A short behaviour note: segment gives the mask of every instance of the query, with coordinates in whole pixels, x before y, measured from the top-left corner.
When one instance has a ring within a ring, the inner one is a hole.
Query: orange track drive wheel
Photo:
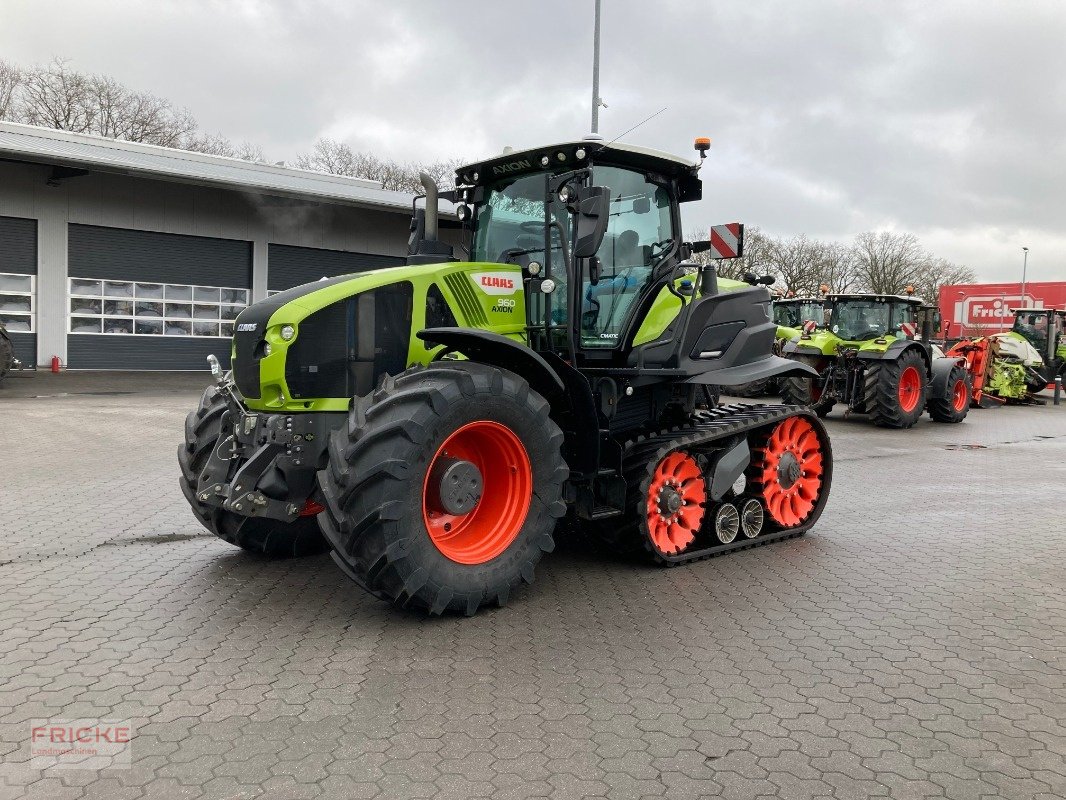
[[[769,516],[779,525],[786,528],[800,525],[810,516],[820,496],[824,471],[822,447],[818,434],[811,422],[803,416],[784,419],[773,429],[762,449],[761,466],[756,476],[762,488],[762,496]]]
[[[516,538],[527,517],[532,497],[532,470],[527,452],[518,436],[506,426],[492,421],[482,420],[469,423],[455,430],[441,445],[429,466],[423,486],[423,519],[433,544],[447,558],[461,564],[473,565],[486,563],[503,553]]]
[[[672,555],[682,552],[693,542],[705,516],[706,486],[702,469],[694,456],[682,451],[668,454],[656,465],[649,484],[646,499],[646,517],[649,537],[653,545],[663,554]]]

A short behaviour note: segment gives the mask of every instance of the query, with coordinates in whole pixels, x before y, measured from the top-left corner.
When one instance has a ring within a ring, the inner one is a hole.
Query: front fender
[[[798,377],[819,378],[819,373],[809,365],[790,359],[770,355],[763,359],[717,370],[711,369],[687,379],[686,383],[727,386],[734,386],[755,381],[778,377]]]

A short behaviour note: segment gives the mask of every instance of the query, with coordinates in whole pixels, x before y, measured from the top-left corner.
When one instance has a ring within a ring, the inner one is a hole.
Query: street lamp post
[[[1023,258],[1023,273],[1021,285],[1021,304],[1023,307],[1027,307],[1026,298],[1026,284],[1027,260],[1029,248],[1023,246],[1022,248],[1024,253]]]

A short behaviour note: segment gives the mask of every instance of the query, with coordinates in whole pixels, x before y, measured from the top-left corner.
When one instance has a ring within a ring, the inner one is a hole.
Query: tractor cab
[[[830,331],[840,339],[851,342],[862,342],[892,337],[903,339],[915,339],[918,331],[918,313],[922,305],[921,300],[912,296],[872,294],[836,294],[828,296],[827,301],[831,308],[829,324]]]
[[[1057,350],[1063,349],[1066,345],[1063,338],[1066,327],[1066,311],[1062,310],[1039,308],[1016,308],[1011,310],[1015,317],[1012,331],[1026,339],[1047,361],[1053,361]]]
[[[636,335],[659,290],[672,280],[692,298],[695,285],[676,268],[692,251],[682,240],[679,203],[702,198],[699,163],[653,150],[592,140],[571,142],[503,155],[458,169],[455,199],[461,202],[471,262],[512,266],[521,269],[530,346],[537,350],[567,353],[583,361],[622,362],[629,348],[649,337]]]
[[[823,327],[825,323],[823,300],[818,298],[786,298],[782,299],[775,299],[773,303],[773,312],[774,322],[780,327],[800,329],[806,321],[814,321],[818,327]]]

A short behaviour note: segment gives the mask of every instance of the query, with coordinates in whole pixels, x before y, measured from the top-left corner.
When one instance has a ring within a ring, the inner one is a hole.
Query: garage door
[[[6,327],[14,346],[16,357],[26,365],[31,366],[36,364],[36,313],[37,231],[37,220],[8,217],[0,217],[0,320]]]
[[[250,301],[252,253],[251,242],[93,226],[69,225],[69,288],[68,367],[85,369],[206,370],[206,356],[213,353],[227,363],[233,319]]]
[[[379,268],[405,264],[405,259],[399,257],[275,244],[270,244],[268,251],[268,290],[272,292],[285,290],[298,285],[329,277]]]

